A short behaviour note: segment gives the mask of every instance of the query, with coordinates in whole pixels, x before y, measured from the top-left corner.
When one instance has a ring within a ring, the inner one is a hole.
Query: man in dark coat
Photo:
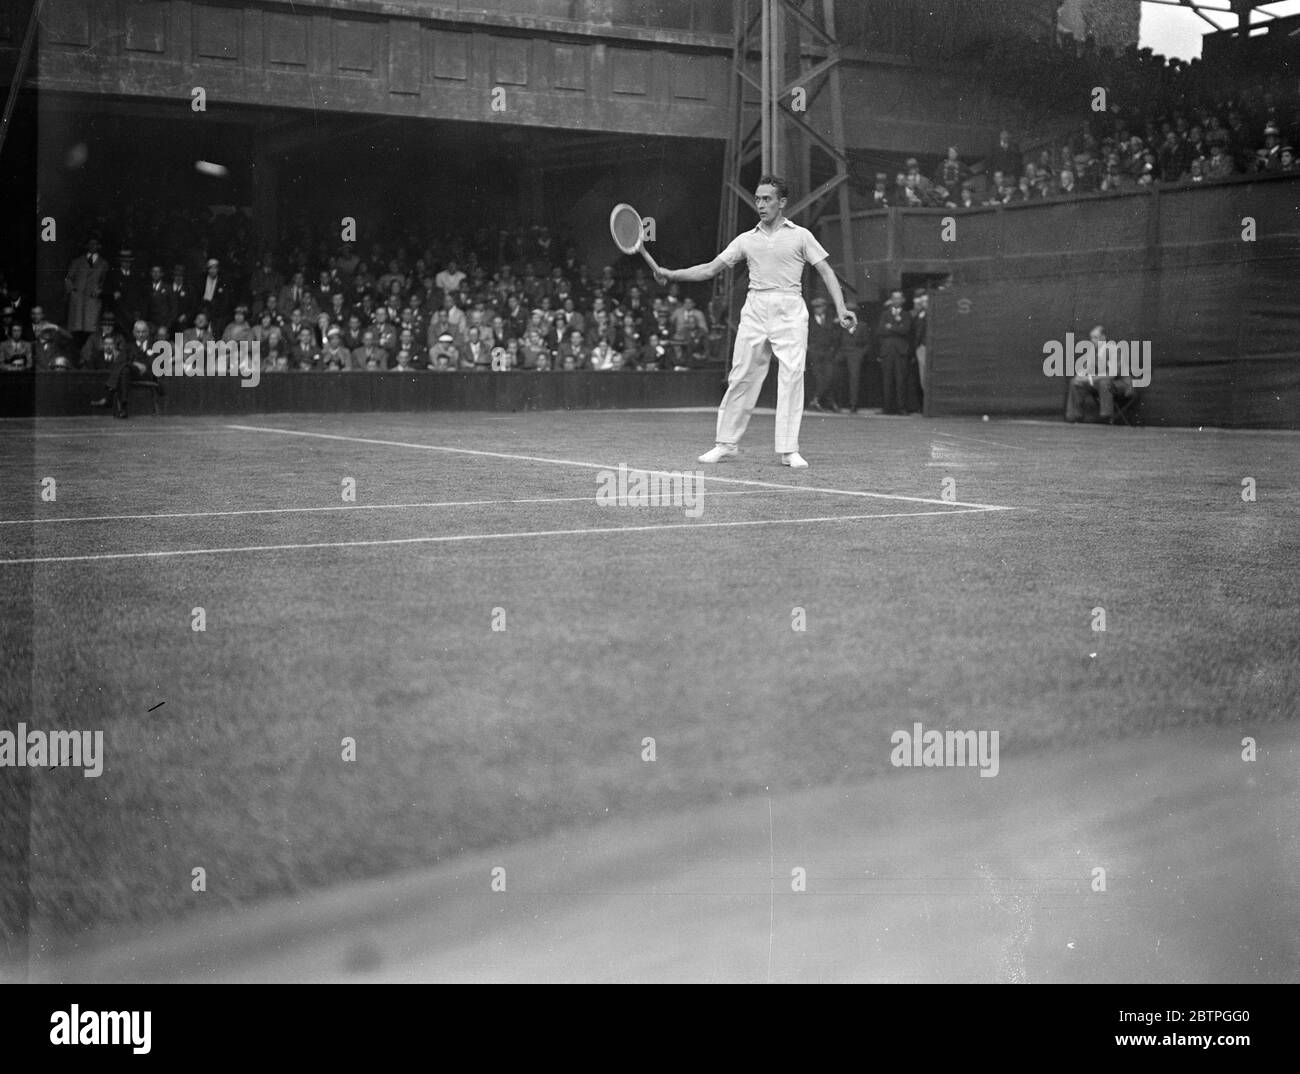
[[[124,247],[119,254],[118,265],[108,273],[105,289],[106,305],[114,312],[118,326],[128,326],[144,315],[147,291],[143,274],[135,268],[133,250]]]
[[[172,279],[168,286],[172,320],[171,326],[172,332],[184,332],[190,328],[195,306],[193,290],[186,281],[184,264],[174,264]]]
[[[809,319],[806,356],[810,385],[807,408],[811,410],[830,410],[837,413],[840,409],[834,397],[837,379],[838,360],[840,356],[840,345],[841,329],[837,321],[827,314],[828,299],[820,295],[812,300],[812,315]]]
[[[878,359],[882,367],[883,399],[882,413],[887,414],[902,414],[906,412],[906,394],[909,361],[911,350],[912,317],[903,307],[905,294],[900,287],[891,291],[889,301],[877,325]]]
[[[164,270],[162,264],[153,264],[150,269],[150,277],[146,290],[144,317],[155,331],[160,328],[170,330],[174,319],[174,309],[171,289],[164,278]]]
[[[843,329],[840,345],[840,350],[847,368],[848,394],[848,406],[851,413],[857,413],[861,390],[861,372],[867,355],[872,349],[872,331],[866,319],[864,308],[863,315],[851,329]]]

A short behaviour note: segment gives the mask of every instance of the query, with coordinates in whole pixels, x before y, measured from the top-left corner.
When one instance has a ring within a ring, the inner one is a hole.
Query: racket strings
[[[629,207],[623,206],[616,210],[611,218],[611,230],[616,244],[627,252],[633,252],[640,242],[642,235],[642,227],[640,215]]]

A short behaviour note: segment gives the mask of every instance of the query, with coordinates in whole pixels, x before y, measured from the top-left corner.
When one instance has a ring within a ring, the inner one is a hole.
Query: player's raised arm
[[[702,282],[713,278],[725,270],[728,266],[728,262],[720,255],[707,263],[702,263],[685,269],[665,269],[660,266],[657,277],[661,277],[658,282],[679,282],[683,283],[696,282]]]
[[[839,281],[827,258],[817,262],[814,266],[827,289],[835,306],[838,324],[851,331],[856,327],[857,320],[856,313],[846,308]]]

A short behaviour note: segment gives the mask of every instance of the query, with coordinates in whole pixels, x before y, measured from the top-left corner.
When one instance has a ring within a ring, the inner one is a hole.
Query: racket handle
[[[658,265],[643,244],[639,246],[639,252],[654,273],[658,273],[660,270]]]

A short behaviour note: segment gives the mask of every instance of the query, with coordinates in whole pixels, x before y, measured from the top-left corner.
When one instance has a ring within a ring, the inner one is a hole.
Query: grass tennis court
[[[792,473],[771,454],[772,415],[756,415],[739,460],[708,469],[698,518],[677,507],[610,507],[595,502],[602,467],[689,471],[712,440],[712,412],[613,412],[41,421],[0,423],[6,493],[0,537],[8,714],[51,728],[104,729],[104,775],[32,770],[30,884],[36,928],[56,946],[90,930],[154,923],[402,869],[606,819],[670,813],[750,793],[862,782],[889,770],[890,733],[910,726],[999,729],[1004,760],[1187,723],[1250,728],[1294,717],[1300,683],[1297,573],[1300,437],[1290,434],[808,416],[801,445],[812,469]],[[41,478],[57,479],[57,501],[41,502]],[[192,868],[207,870],[207,892],[190,891]],[[356,739],[356,762],[341,761],[342,738]],[[23,648],[31,643],[33,676],[23,680]],[[1256,481],[1257,501],[1242,501],[1245,477]],[[642,761],[644,738],[655,738],[656,761]],[[1107,631],[1093,631],[1095,607],[1105,608]],[[355,479],[356,501],[343,501],[343,479]],[[190,629],[199,606],[207,629]]]

